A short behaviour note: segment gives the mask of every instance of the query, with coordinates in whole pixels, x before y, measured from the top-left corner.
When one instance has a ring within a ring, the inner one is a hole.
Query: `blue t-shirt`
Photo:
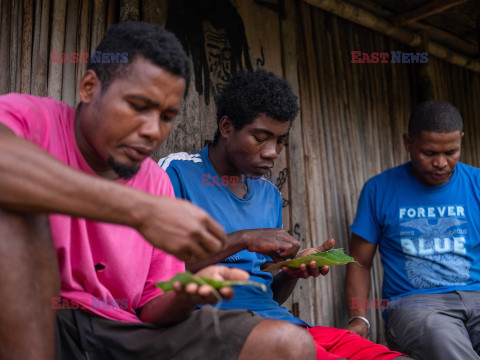
[[[469,291],[480,290],[480,169],[458,163],[450,180],[443,185],[432,187],[423,185],[413,177],[409,162],[388,170],[370,179],[365,185],[360,196],[356,218],[350,229],[353,233],[374,244],[378,244],[384,272],[382,297],[389,300],[420,293],[442,293],[460,290]]]
[[[282,200],[278,189],[270,182],[261,178],[256,179],[245,177],[241,179],[228,178],[220,179],[208,158],[208,145],[199,152],[194,154],[180,153],[172,154],[165,158],[161,159],[158,163],[168,174],[173,185],[176,197],[186,199],[207,211],[210,215],[224,227],[227,233],[248,229],[273,228],[282,228]],[[267,261],[272,261],[268,256],[244,250],[223,260],[219,264],[242,269],[250,273],[250,280],[265,284],[268,292],[263,292],[260,288],[251,286],[236,286],[234,299],[221,303],[221,309],[245,309],[253,311],[266,318],[279,319],[290,321],[299,325],[308,326],[305,322],[296,318],[277,302],[273,300],[273,293],[271,289],[273,278],[271,274],[260,270],[260,266]],[[246,181],[248,188],[246,195],[243,199],[238,198],[226,185],[226,181]]]

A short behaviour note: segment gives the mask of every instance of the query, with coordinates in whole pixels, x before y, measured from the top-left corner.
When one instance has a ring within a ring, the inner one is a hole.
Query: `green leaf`
[[[349,256],[344,253],[343,249],[335,249],[324,252],[321,252],[308,255],[298,258],[273,264],[264,269],[263,271],[270,272],[274,271],[279,270],[284,266],[291,268],[298,268],[303,263],[307,265],[313,260],[317,263],[318,267],[325,265],[331,266],[334,265],[343,265],[352,262],[356,262],[353,258]]]
[[[243,285],[249,285],[259,287],[266,293],[267,289],[265,285],[257,282],[249,281],[224,281],[212,279],[204,276],[197,276],[187,271],[186,272],[180,273],[171,278],[169,281],[157,282],[156,285],[165,292],[173,290],[173,283],[177,281],[181,283],[184,286],[189,283],[193,282],[199,285],[207,284],[211,286],[215,289],[218,289],[222,287],[234,286]]]

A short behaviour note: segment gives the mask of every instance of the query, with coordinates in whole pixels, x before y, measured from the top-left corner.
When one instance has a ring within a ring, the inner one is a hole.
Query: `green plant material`
[[[213,279],[203,276],[196,276],[190,272],[186,271],[187,272],[180,273],[171,278],[169,281],[157,282],[156,285],[165,292],[173,290],[173,283],[177,281],[181,283],[184,286],[189,283],[193,282],[199,285],[207,284],[211,286],[215,289],[220,289],[218,288],[224,287],[240,285],[249,285],[259,287],[266,293],[267,289],[265,285],[257,282],[249,281],[222,281]]]
[[[344,253],[343,249],[333,249],[328,251],[316,253],[304,256],[286,261],[275,263],[262,270],[267,272],[271,272],[279,270],[284,266],[291,268],[299,268],[302,263],[308,265],[312,260],[316,261],[318,267],[326,265],[330,266],[335,265],[343,265],[352,262],[356,262],[353,258],[349,256]]]

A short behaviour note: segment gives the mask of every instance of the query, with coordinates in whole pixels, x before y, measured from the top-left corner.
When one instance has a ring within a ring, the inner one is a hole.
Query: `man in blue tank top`
[[[346,282],[346,295],[350,319],[348,329],[363,336],[367,334],[366,306],[370,288],[370,268],[378,245],[384,270],[382,297],[388,308],[385,312],[388,342],[391,346],[418,359],[458,359],[467,360],[480,358],[480,170],[459,162],[464,123],[458,110],[449,103],[434,101],[421,103],[414,109],[409,122],[408,134],[404,135],[405,148],[410,154],[411,161],[375,176],[365,184],[360,197],[355,221],[351,227],[352,235],[350,248],[351,254],[364,266],[360,267],[348,266]]]

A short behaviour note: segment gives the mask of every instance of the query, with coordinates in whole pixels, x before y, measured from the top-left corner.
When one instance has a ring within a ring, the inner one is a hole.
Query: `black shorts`
[[[137,323],[113,321],[81,310],[58,310],[57,314],[56,343],[56,360],[98,360],[121,359],[169,359],[185,360],[196,359],[200,360],[233,359],[237,358],[248,336],[253,329],[264,318],[248,310],[232,310],[226,311],[214,309],[210,306],[206,306],[199,310],[195,311],[189,318],[173,326],[162,328],[146,323]],[[218,327],[215,331],[213,311],[218,314]]]

